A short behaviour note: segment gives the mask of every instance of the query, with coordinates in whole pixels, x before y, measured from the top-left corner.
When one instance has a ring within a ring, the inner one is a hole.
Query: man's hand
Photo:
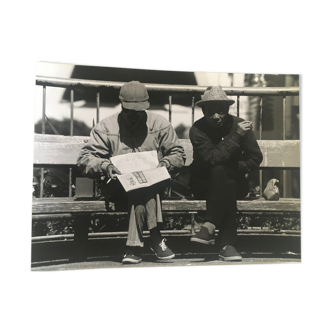
[[[252,122],[248,121],[244,121],[239,123],[238,124],[236,132],[241,136],[244,136],[246,132],[253,129],[253,125]]]
[[[163,167],[163,166],[167,167],[167,163],[163,161],[161,161],[158,165],[157,167]]]
[[[109,179],[109,181],[112,180],[116,179],[118,174],[120,175],[122,174],[114,165],[110,164],[109,164],[106,169],[106,173]]]

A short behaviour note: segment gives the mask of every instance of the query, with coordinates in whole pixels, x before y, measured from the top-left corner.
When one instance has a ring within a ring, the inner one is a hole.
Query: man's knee
[[[236,195],[237,185],[236,181],[233,178],[230,173],[229,169],[222,165],[216,165],[211,168],[210,177],[210,187],[212,184],[213,188],[222,188],[222,189],[225,193],[226,191],[235,195]]]
[[[227,168],[223,165],[218,164],[216,165],[211,166],[211,171],[217,171],[217,170],[221,171],[225,171],[226,169]]]
[[[210,179],[216,179],[222,177],[227,177],[227,174],[226,167],[222,165],[213,165],[209,171],[210,175]]]

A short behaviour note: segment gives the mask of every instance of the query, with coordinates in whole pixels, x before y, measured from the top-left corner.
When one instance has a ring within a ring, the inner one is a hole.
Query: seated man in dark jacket
[[[194,150],[191,168],[190,188],[196,199],[206,199],[206,209],[205,222],[199,232],[191,238],[191,241],[204,244],[211,244],[216,227],[220,232],[216,242],[221,247],[219,257],[226,261],[242,260],[241,254],[237,250],[236,200],[244,198],[250,190],[246,176],[251,170],[257,169],[262,161],[262,154],[252,131],[252,123],[228,114],[229,108],[235,101],[230,100],[220,86],[207,88],[201,100],[195,104],[202,108],[204,117],[195,122],[190,131],[190,139]]]

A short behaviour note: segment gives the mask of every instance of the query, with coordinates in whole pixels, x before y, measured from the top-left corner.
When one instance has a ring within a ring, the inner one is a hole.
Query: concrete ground
[[[161,267],[184,266],[198,266],[240,264],[259,264],[292,263],[298,263],[302,261],[298,255],[291,256],[291,254],[280,257],[275,257],[266,254],[262,255],[258,254],[250,257],[243,256],[243,260],[240,262],[226,262],[219,260],[218,255],[214,254],[208,254],[181,254],[170,260],[158,260],[153,254],[146,254],[142,255],[143,261],[138,264],[125,265],[121,263],[122,255],[104,257],[96,259],[90,258],[85,262],[72,263],[64,261],[54,262],[52,265],[48,264],[43,266],[39,264],[41,266],[33,266],[30,271],[54,271],[73,270],[88,269],[111,268],[116,268],[123,267],[121,268],[144,267]]]

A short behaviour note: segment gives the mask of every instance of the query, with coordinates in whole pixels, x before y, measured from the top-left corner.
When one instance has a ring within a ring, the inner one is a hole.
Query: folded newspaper
[[[116,176],[119,180],[126,192],[141,188],[149,187],[157,183],[161,182],[170,178],[170,176],[166,168],[167,167],[157,167],[159,163],[157,153],[156,151],[145,151],[147,152],[128,153],[130,154],[119,155],[111,158],[112,164],[123,174]]]

